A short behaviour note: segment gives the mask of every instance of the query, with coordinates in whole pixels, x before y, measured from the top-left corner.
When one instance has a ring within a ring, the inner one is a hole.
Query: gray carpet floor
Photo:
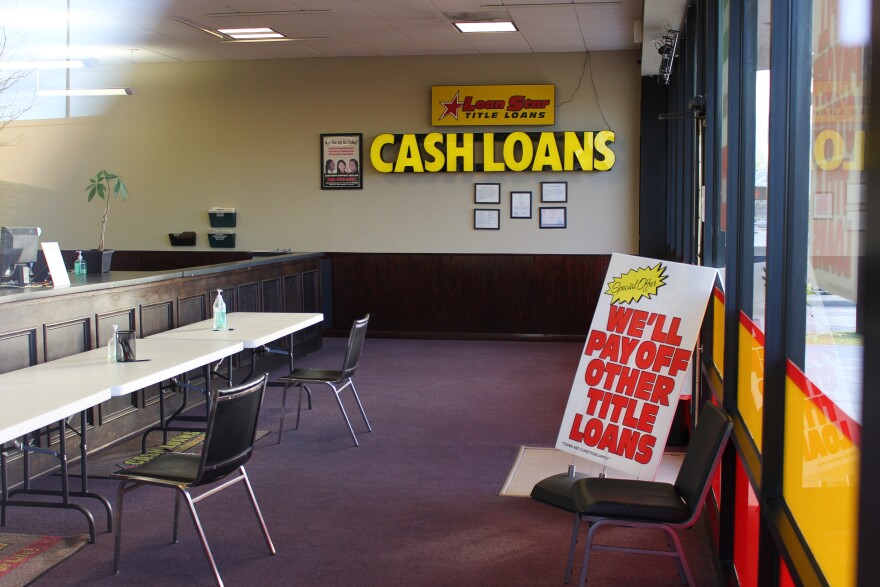
[[[333,398],[326,389],[315,389],[313,410],[304,412],[299,431],[294,429],[296,397],[281,444],[275,444],[275,432],[261,439],[247,468],[279,553],[270,557],[240,486],[199,503],[204,527],[226,585],[369,586],[561,586],[574,514],[528,498],[498,495],[520,445],[552,447],[583,345],[570,343],[534,343],[367,339],[355,381],[374,431],[368,434],[349,395],[343,397],[362,446],[354,448]],[[37,585],[211,585],[213,580],[191,524],[183,517],[180,544],[170,545],[172,502],[171,494],[147,488],[127,495],[121,574],[112,575],[113,535],[103,531],[103,515],[89,503],[98,521],[99,539],[37,580]],[[600,552],[592,557],[589,585],[679,585],[673,562],[661,558]],[[7,530],[33,533],[74,534],[85,532],[82,516],[74,512],[12,508]],[[707,525],[703,522],[680,534],[699,586],[722,584]],[[346,341],[326,338],[323,350],[298,362],[300,366],[338,368]],[[599,541],[663,546],[662,534],[609,529]],[[281,393],[268,389],[259,428],[277,431]],[[96,478],[91,487],[114,501],[116,482]],[[38,481],[49,486],[58,479],[50,476]]]

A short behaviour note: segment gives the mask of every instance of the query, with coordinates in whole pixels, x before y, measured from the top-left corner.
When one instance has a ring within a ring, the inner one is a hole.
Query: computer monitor
[[[37,262],[40,245],[41,228],[37,227],[0,227],[0,280],[5,281],[16,280],[16,265],[27,265],[29,277],[31,265]]]

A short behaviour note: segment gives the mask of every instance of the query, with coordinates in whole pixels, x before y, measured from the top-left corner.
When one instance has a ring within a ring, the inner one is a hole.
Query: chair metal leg
[[[265,540],[271,554],[276,555],[276,550],[273,544],[263,517],[259,507],[253,490],[246,472],[244,466],[240,466],[239,471],[244,481],[252,506],[260,524]]]
[[[172,544],[179,544],[178,533],[178,526],[180,503],[180,491],[176,492],[175,491],[174,514]]]
[[[212,569],[218,587],[223,587],[223,583],[205,535],[195,508],[193,500],[189,493],[185,490],[180,490],[184,497],[204,552]]]
[[[664,528],[667,535],[667,543],[671,551],[677,553],[674,557],[681,584],[685,584],[693,586],[695,583],[681,544],[677,534],[672,528]]]
[[[311,409],[311,393],[309,387],[302,383],[299,383],[300,390],[300,394],[298,404],[296,425],[293,429],[298,430],[300,422],[303,393],[304,389],[308,395],[309,405],[309,409]]]
[[[350,386],[353,395],[360,413],[366,425],[367,431],[372,431],[371,425],[367,417],[361,401],[351,378],[348,378],[342,386],[337,388],[335,384],[325,381],[320,383],[325,383],[333,389],[336,400],[344,419],[355,446],[359,446],[359,442],[349,418],[341,400],[340,394],[346,387]],[[313,407],[311,400],[312,396],[310,388],[302,382],[299,382],[300,390],[300,395],[297,410],[297,420],[294,429],[298,429],[300,423],[303,400],[303,393],[307,394],[309,410]],[[282,399],[282,419],[287,388],[285,386],[285,395]],[[280,441],[280,430],[279,432],[279,443]]]
[[[359,446],[358,440],[342,403],[339,395],[341,390],[338,390],[333,384],[329,384],[332,389],[333,389],[335,398],[340,409],[355,445],[355,446]]]
[[[619,552],[666,557],[674,559],[681,584],[695,585],[694,580],[678,536],[674,529],[661,523],[655,523],[636,521],[620,521],[602,518],[589,521],[589,529],[586,540],[579,585],[584,587],[588,570],[588,562],[592,550]],[[599,528],[606,525],[619,526],[630,528],[645,528],[662,530],[666,535],[667,550],[648,548],[599,544],[593,545],[594,537]],[[566,583],[570,578],[578,527],[578,522],[582,519],[578,516],[573,533],[569,556],[568,566],[566,570]]]
[[[121,481],[117,490],[116,506],[114,510],[114,531],[115,535],[114,546],[113,573],[118,575],[119,569],[122,533],[122,516],[124,495],[126,491],[134,489],[138,487],[139,483],[132,483],[130,487],[126,487],[130,483],[126,481]]]
[[[278,436],[276,444],[280,444],[284,424],[286,404],[287,394],[290,384],[285,384],[283,388],[282,402],[281,407],[280,421],[279,425]]]
[[[8,494],[7,463],[7,456],[1,445],[0,447],[0,526],[6,526],[6,518]]]
[[[579,515],[576,513],[569,553],[564,579],[564,583],[569,584],[573,567],[573,564],[579,532],[582,521]]]
[[[123,493],[122,484],[120,484],[117,493],[116,505],[114,513],[115,521],[114,533],[115,535],[114,546],[113,571],[114,575],[119,573],[119,566],[122,530],[122,519]]]
[[[354,385],[353,380],[349,379],[349,384],[350,386],[360,412],[363,418],[366,425],[368,431],[372,431],[372,429],[364,410],[358,394]]]
[[[579,587],[585,587],[585,585],[588,569],[589,558],[591,553],[593,539],[595,533],[602,524],[599,522],[590,523],[589,529],[585,543],[585,549],[579,581]]]

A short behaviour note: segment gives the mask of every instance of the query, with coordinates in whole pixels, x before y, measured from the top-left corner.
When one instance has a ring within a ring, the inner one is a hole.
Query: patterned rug
[[[148,447],[145,453],[141,453],[141,437],[137,436],[117,445],[88,456],[88,473],[90,478],[110,478],[111,473],[145,463],[166,452],[199,452],[204,438],[204,433],[199,431],[170,432],[166,442]],[[80,472],[78,463],[70,468],[69,472],[70,476],[78,476]],[[256,434],[256,441],[269,434],[267,430],[258,430]],[[150,439],[161,443],[162,433],[152,433]]]
[[[17,587],[29,584],[55,565],[75,553],[88,543],[88,538],[86,534],[69,537],[0,533],[0,587]]]

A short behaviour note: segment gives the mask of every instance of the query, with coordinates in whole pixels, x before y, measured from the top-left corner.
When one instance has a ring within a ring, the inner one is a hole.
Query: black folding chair
[[[294,370],[288,375],[280,377],[279,381],[284,382],[281,412],[281,418],[278,435],[278,443],[280,443],[283,427],[288,387],[295,386],[300,386],[300,395],[297,412],[296,430],[299,426],[304,389],[308,395],[311,404],[311,391],[308,385],[318,383],[328,385],[334,392],[335,397],[355,445],[359,446],[358,440],[341,400],[340,395],[346,388],[350,388],[365,423],[368,431],[372,430],[352,380],[357,368],[370,315],[368,314],[362,318],[354,321],[350,335],[341,370],[299,368]]]
[[[565,575],[565,584],[570,581],[580,525],[585,520],[589,526],[579,584],[583,587],[586,580],[591,550],[627,552],[671,557],[675,560],[681,582],[694,585],[693,578],[676,531],[693,525],[701,512],[714,474],[734,424],[721,409],[710,403],[703,409],[674,484],[640,480],[589,477],[578,480],[571,486],[576,514]],[[656,528],[666,533],[668,550],[662,550],[594,544],[595,534],[600,528],[611,525],[638,528]]]
[[[167,452],[142,465],[112,473],[112,477],[121,479],[117,494],[115,532],[114,573],[118,573],[122,532],[123,498],[126,493],[146,485],[175,489],[173,542],[178,543],[177,531],[181,495],[185,500],[217,584],[223,586],[222,581],[195,508],[195,503],[239,482],[243,481],[271,555],[276,552],[244,467],[253,452],[258,417],[268,374],[264,374],[257,379],[229,389],[213,390],[201,454]],[[192,488],[217,484],[196,496],[189,493]],[[237,471],[238,475],[229,479],[225,478]]]

